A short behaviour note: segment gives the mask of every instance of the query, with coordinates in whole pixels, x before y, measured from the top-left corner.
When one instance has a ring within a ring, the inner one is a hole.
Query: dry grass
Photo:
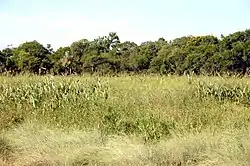
[[[250,111],[247,104],[248,98],[248,88],[249,78],[239,80],[230,78],[206,77],[195,77],[188,81],[185,77],[178,77],[142,76],[138,77],[130,76],[124,76],[111,78],[107,77],[56,77],[19,76],[15,77],[0,77],[0,129],[1,133],[0,146],[0,165],[12,166],[65,165],[144,165],[174,165],[179,166],[204,165],[250,165],[250,145],[248,141],[250,137],[249,131]],[[221,95],[223,100],[218,100],[217,94]],[[204,82],[204,86],[200,87],[198,82]],[[224,86],[222,90],[216,87]],[[211,88],[215,90],[210,94]]]
[[[186,133],[176,134],[170,139],[163,139],[156,143],[145,143],[139,138],[131,136],[103,136],[99,131],[91,131],[87,132],[76,130],[69,132],[62,131],[58,129],[53,129],[43,124],[38,124],[34,122],[26,122],[16,128],[5,133],[4,138],[12,149],[11,158],[12,158],[11,165],[17,166],[34,165],[101,165],[147,165],[151,166],[156,165],[180,165],[184,166],[189,165],[250,165],[250,146],[249,142],[250,134],[248,130],[236,131],[225,131],[213,134],[209,132],[205,132],[194,134]]]

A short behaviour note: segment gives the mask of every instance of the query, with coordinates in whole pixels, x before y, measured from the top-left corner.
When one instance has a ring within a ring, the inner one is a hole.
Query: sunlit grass
[[[249,146],[246,140],[249,138],[249,131],[250,111],[248,107],[250,96],[250,79],[246,78],[241,79],[212,77],[193,77],[189,80],[185,77],[169,76],[133,76],[123,75],[115,77],[102,77],[85,75],[65,77],[55,76],[28,76],[0,77],[0,127],[2,138],[0,142],[0,164],[29,165],[39,165],[39,162],[50,165],[84,165],[139,165],[245,165],[249,165]]]

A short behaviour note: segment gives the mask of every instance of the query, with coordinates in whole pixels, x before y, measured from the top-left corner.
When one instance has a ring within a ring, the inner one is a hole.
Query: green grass
[[[0,77],[0,165],[33,165],[113,165],[176,165],[180,166],[191,165],[250,165],[250,145],[247,141],[250,137],[249,129],[250,113],[249,107],[250,95],[250,78],[241,79],[233,78],[205,77],[194,77],[189,80],[184,77],[171,76],[167,77],[159,76],[119,76],[119,77],[75,76],[66,77],[32,76]]]

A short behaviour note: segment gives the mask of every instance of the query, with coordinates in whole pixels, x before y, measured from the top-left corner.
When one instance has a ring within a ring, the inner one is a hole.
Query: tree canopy
[[[181,75],[187,72],[191,72],[197,74],[204,74],[211,75],[227,73],[228,74],[239,74],[244,75],[249,71],[250,63],[250,29],[243,31],[239,31],[220,38],[211,35],[203,36],[184,36],[170,41],[160,38],[156,41],[148,41],[144,42],[139,45],[130,41],[121,42],[119,36],[114,32],[110,32],[107,36],[99,37],[91,41],[84,39],[77,41],[66,47],[60,47],[55,52],[49,43],[46,47],[36,40],[23,43],[17,47],[7,48],[0,50],[0,72],[3,73],[9,72],[14,73],[19,73],[26,72],[38,74],[65,74],[98,73],[104,74],[109,73],[129,72],[142,73],[176,74]]]

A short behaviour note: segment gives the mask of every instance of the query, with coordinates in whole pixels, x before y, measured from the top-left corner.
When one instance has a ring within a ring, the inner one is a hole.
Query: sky
[[[154,41],[163,36],[167,40],[189,35],[214,35],[219,37],[222,34],[227,35],[234,32],[244,30],[250,28],[250,0],[0,0],[0,50],[6,47],[10,44],[17,46],[23,42],[36,40],[44,45],[51,44],[54,49],[64,46],[68,46],[73,42],[82,39],[92,40],[100,36],[108,35],[109,32],[116,32],[122,41],[132,41],[138,44],[145,41]]]

